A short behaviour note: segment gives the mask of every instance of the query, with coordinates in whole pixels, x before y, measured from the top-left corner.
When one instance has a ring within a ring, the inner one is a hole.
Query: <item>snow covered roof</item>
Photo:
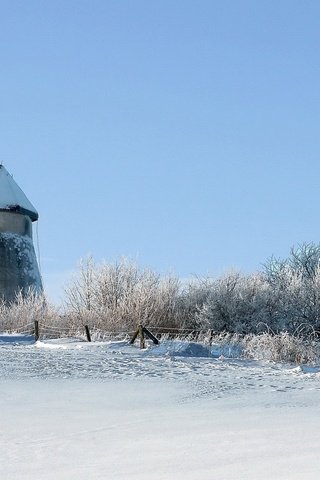
[[[10,211],[24,214],[29,216],[32,221],[36,221],[38,218],[38,213],[34,207],[12,177],[8,172],[3,165],[0,165],[0,210]]]

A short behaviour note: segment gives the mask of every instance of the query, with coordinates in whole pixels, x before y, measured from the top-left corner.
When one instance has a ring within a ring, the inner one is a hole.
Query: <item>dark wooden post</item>
[[[85,330],[88,343],[89,342],[91,342],[91,338],[90,331],[88,325],[85,325]]]
[[[131,339],[129,343],[129,344],[133,344],[139,334],[139,328],[138,328]]]
[[[139,325],[139,329],[140,343],[140,349],[144,349],[145,348],[145,344],[144,329],[142,325]]]
[[[34,332],[35,340],[37,341],[39,338],[39,323],[36,319],[36,321],[34,321]]]
[[[146,348],[145,345],[145,335],[150,338],[153,342],[154,344],[158,344],[160,343],[158,339],[146,328],[142,325],[140,324],[134,334],[129,343],[133,344],[137,338],[138,336],[140,339],[140,349],[142,349]]]
[[[158,345],[159,344],[159,340],[145,327],[143,327],[143,332],[152,340],[154,344]]]

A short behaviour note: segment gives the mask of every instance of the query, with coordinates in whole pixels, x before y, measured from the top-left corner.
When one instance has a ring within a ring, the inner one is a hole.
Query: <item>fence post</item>
[[[34,322],[34,332],[35,340],[37,341],[39,338],[39,323],[36,319]]]
[[[90,331],[88,325],[85,325],[85,330],[88,343],[89,342],[91,342],[91,338]]]
[[[145,327],[141,327],[143,328],[144,335],[145,334],[152,340],[154,344],[158,345],[159,344],[159,340]]]
[[[139,325],[138,330],[139,328],[140,344],[140,349],[144,349],[145,348],[145,344],[144,329],[142,325]]]
[[[129,343],[130,344],[134,344],[134,342],[139,334],[139,327],[135,332]]]
[[[160,343],[158,339],[146,328],[144,326],[140,324],[134,334],[129,343],[133,344],[137,338],[138,336],[140,340],[140,349],[142,349],[146,348],[145,345],[145,336],[149,337],[152,340],[154,344],[158,344]]]

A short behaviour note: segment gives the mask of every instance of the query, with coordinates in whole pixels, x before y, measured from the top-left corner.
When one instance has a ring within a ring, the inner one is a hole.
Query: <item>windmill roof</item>
[[[0,210],[4,210],[9,211],[20,213],[29,216],[32,221],[36,221],[38,218],[38,213],[34,207],[28,199],[24,193],[14,180],[12,176],[8,172],[3,165],[0,165]]]

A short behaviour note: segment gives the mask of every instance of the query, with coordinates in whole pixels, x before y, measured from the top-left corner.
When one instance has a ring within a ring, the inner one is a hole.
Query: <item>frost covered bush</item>
[[[83,261],[78,272],[66,290],[66,317],[68,324],[75,327],[86,324],[110,331],[133,330],[140,322],[147,326],[195,330],[209,330],[245,334],[268,332],[276,334],[284,332],[301,336],[317,335],[320,330],[320,245],[304,244],[296,249],[291,249],[290,256],[285,260],[278,260],[273,257],[267,261],[262,272],[246,275],[235,272],[231,272],[219,278],[197,278],[187,283],[180,283],[175,276],[163,277],[148,269],[139,268],[136,264],[127,260],[121,260],[112,264],[104,263],[97,266],[91,257]]]
[[[274,300],[277,307],[273,316],[274,324],[277,331],[286,330],[292,333],[300,329],[302,324],[306,333],[316,332],[320,330],[320,245],[316,245],[312,244],[303,244],[296,248],[292,248],[289,256],[286,260],[281,260],[271,257],[264,266],[264,276],[273,294]]]
[[[219,331],[239,332],[245,334],[266,331],[276,333],[285,332],[307,336],[311,334],[318,336],[320,331],[320,245],[308,244],[303,244],[297,248],[292,248],[289,257],[285,260],[276,260],[273,256],[266,264],[263,272],[249,275],[243,275],[233,272],[212,281],[210,287],[206,289],[205,300],[193,311],[198,324]]]
[[[196,278],[185,284],[181,289],[178,296],[176,306],[176,315],[179,327],[182,329],[198,329],[207,328],[208,326],[203,323],[201,318],[198,315],[210,296],[214,287],[214,280],[207,278]]]
[[[241,333],[245,333],[261,331],[264,326],[272,323],[274,307],[271,292],[269,287],[260,274],[256,274],[248,276],[244,276],[236,272],[232,272],[212,282],[210,291],[205,301],[196,313],[198,323],[204,327],[210,328],[218,332],[224,331]]]
[[[176,305],[179,292],[179,281],[174,277],[162,278],[157,274],[147,269],[141,269],[135,264],[125,259],[113,264],[96,265],[93,260],[90,258],[82,262],[78,273],[66,290],[66,311],[70,322],[81,324],[93,325],[97,327],[111,330],[128,329],[135,329],[139,323],[156,326],[177,326],[176,317]]]
[[[297,247],[292,247],[289,256],[285,259],[277,259],[276,257],[272,256],[268,259],[264,265],[264,272],[270,285],[279,283],[279,277],[281,277],[283,270],[287,269],[299,275],[305,279],[313,279],[320,265],[320,244],[308,243],[303,243]]]

